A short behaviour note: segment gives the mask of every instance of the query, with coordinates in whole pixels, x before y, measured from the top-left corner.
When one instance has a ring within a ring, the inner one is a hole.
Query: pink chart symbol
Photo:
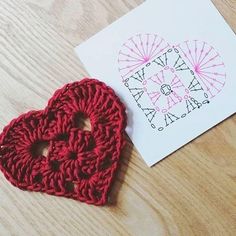
[[[147,94],[152,103],[155,108],[156,111],[159,112],[165,113],[169,110],[174,106],[182,102],[185,98],[185,100],[189,99],[189,95],[190,91],[175,73],[167,67],[166,67],[158,73],[143,81],[144,90]]]
[[[153,59],[159,54],[163,52],[169,47],[169,44],[162,38],[155,34],[137,34],[137,35],[128,39],[128,41],[123,44],[122,48],[119,53],[119,57],[118,61],[119,65],[119,70],[121,74],[122,77],[125,77],[131,73],[135,72],[140,66],[144,65]]]
[[[214,97],[221,91],[225,84],[226,76],[225,69],[225,65],[222,60],[218,52],[211,46],[205,42],[195,40],[193,41],[186,41],[183,43],[176,46],[185,59],[193,70],[199,79],[204,88],[204,90],[208,93],[210,98]]]

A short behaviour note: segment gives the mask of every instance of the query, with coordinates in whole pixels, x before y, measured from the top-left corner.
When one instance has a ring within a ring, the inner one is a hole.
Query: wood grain
[[[71,200],[35,193],[21,191],[9,184],[0,173],[0,235],[175,235],[236,235],[236,117],[233,116],[173,154],[151,169],[147,167],[131,143],[127,147],[122,156],[122,163],[110,199],[110,204],[105,207],[95,207]],[[73,52],[73,47],[85,40],[141,3],[143,0],[119,0],[115,1],[95,0],[0,0],[0,74],[1,78],[0,95],[0,128],[2,129],[11,119],[28,110],[43,108],[55,89],[68,82],[78,80],[87,74]],[[236,33],[236,0],[212,0],[232,28]]]

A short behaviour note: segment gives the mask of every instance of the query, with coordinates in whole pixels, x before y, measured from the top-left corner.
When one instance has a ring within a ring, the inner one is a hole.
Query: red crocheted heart
[[[124,145],[124,131],[126,124],[126,115],[124,106],[111,88],[107,87],[105,84],[94,79],[85,79],[81,81],[68,84],[61,89],[57,90],[53,96],[49,101],[47,107],[41,111],[31,111],[11,121],[9,125],[5,127],[0,137],[0,168],[3,172],[6,178],[14,185],[25,190],[39,191],[59,196],[63,196],[83,201],[90,204],[101,205],[106,203],[108,192],[119,161],[121,150]],[[86,131],[78,127],[76,119],[79,113],[85,114],[90,118],[91,126],[91,131]],[[47,141],[49,145],[47,157],[34,151],[35,147],[39,144]]]

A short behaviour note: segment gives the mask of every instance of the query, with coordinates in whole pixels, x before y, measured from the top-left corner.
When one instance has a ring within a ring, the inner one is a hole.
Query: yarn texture
[[[23,190],[38,191],[58,196],[62,196],[75,199],[89,204],[100,205],[105,204],[117,169],[122,149],[125,143],[124,138],[124,131],[126,126],[127,118],[124,106],[112,89],[98,80],[85,78],[81,81],[68,84],[56,91],[44,110],[28,112],[11,121],[3,130],[0,136],[0,169],[8,180],[15,186]],[[78,123],[78,118],[81,114],[89,117],[91,124],[91,131],[81,129]],[[48,146],[47,154],[41,153],[38,147]]]

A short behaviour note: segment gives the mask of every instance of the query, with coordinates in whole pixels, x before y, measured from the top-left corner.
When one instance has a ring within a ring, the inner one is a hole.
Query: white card
[[[74,49],[91,76],[103,81],[114,89],[126,106],[128,113],[128,124],[127,131],[134,144],[147,164],[151,166],[215,125],[234,113],[236,109],[236,62],[235,58],[236,48],[236,40],[235,35],[214,6],[209,0],[148,0],[141,5]]]

